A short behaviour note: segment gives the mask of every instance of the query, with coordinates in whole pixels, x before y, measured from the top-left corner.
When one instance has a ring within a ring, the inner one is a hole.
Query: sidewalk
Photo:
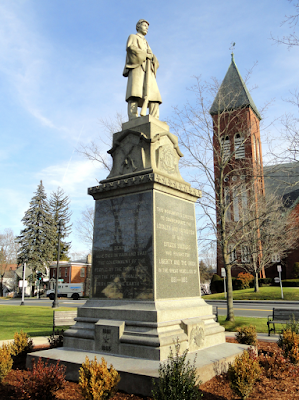
[[[48,340],[48,336],[43,336],[39,337],[32,337],[33,343],[34,346],[47,345],[49,344]],[[0,340],[0,345],[1,347],[3,343],[7,344],[13,342],[13,339],[8,339],[10,340]]]
[[[277,334],[273,334],[269,337],[267,333],[258,333],[257,338],[258,336],[258,340],[273,342],[277,342],[279,335]],[[48,336],[43,336],[39,337],[32,337],[33,343],[34,346],[47,345],[49,344],[48,340]],[[238,332],[225,332],[225,336],[230,338],[234,338],[237,333]],[[13,339],[9,339],[11,340],[0,340],[0,346],[4,343],[9,343],[13,341]]]

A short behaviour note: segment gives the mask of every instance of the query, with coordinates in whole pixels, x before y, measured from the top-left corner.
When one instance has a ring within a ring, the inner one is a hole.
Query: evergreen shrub
[[[25,368],[26,364],[26,361],[27,353],[30,353],[33,349],[33,342],[31,338],[26,333],[21,330],[20,332],[21,333],[15,332],[14,336],[14,340],[12,344],[11,345],[11,349],[14,366],[14,368],[18,367],[19,368]]]
[[[33,349],[33,342],[31,338],[26,333],[21,330],[20,333],[16,332],[15,332],[14,336],[14,340],[11,346],[13,355],[16,356],[26,353],[26,354],[32,351]]]
[[[272,278],[259,278],[258,281],[260,287],[269,286],[271,286],[272,282]]]
[[[299,262],[295,262],[293,268],[293,277],[294,279],[298,279],[299,277]]]
[[[257,344],[257,336],[256,327],[252,325],[248,325],[250,326],[246,326],[237,328],[237,332],[236,339],[238,343],[252,346],[256,346]]]
[[[11,355],[11,346],[6,344],[3,344],[0,348],[0,383],[2,382],[4,378],[5,378],[12,368],[13,362]]]
[[[196,365],[195,367],[196,357],[194,360],[193,364],[186,360],[188,350],[186,350],[180,355],[179,353],[180,345],[177,341],[175,345],[175,355],[170,348],[170,354],[165,362],[159,364],[159,377],[158,382],[153,381],[153,386],[152,395],[154,400],[196,400],[202,397],[202,393],[199,391],[198,386],[201,382],[197,380]]]
[[[82,393],[85,399],[90,400],[105,400],[110,398],[116,393],[117,385],[120,380],[120,377],[117,371],[116,371],[111,364],[108,370],[107,364],[104,358],[102,356],[102,363],[98,363],[96,357],[91,362],[87,356],[85,361],[82,365],[79,371],[79,384],[81,388]]]
[[[259,377],[262,371],[261,367],[260,367],[257,355],[253,349],[249,349],[248,352],[246,349],[241,355],[236,357],[235,361],[229,366],[228,372],[228,376],[232,390],[239,396],[243,399],[247,399],[253,388],[256,381]]]
[[[282,280],[282,286],[285,287],[299,287],[299,279],[289,279],[285,280]],[[279,285],[278,283],[277,285]]]
[[[58,361],[56,365],[42,362],[40,357],[37,363],[33,359],[32,364],[32,370],[26,372],[22,371],[17,376],[17,381],[15,384],[15,389],[17,396],[16,398],[27,400],[53,400],[56,398],[55,393],[58,390],[63,388],[65,384],[65,366],[60,366]]]
[[[223,292],[224,290],[223,278],[222,278],[218,275],[217,274],[213,274],[211,281],[210,288],[212,293],[219,292]]]

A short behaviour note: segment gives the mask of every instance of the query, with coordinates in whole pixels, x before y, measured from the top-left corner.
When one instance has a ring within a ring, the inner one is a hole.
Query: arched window
[[[257,156],[257,163],[260,164],[260,144],[258,138],[257,140],[257,145],[256,143],[257,150],[256,148]]]
[[[232,220],[231,219],[230,204],[230,189],[229,187],[225,187],[224,190],[224,202],[226,209],[226,214],[225,214],[228,221]]]
[[[237,133],[234,138],[235,152],[235,158],[238,159],[245,158],[245,150],[244,139],[240,133]]]
[[[241,254],[242,262],[244,263],[248,263],[249,261],[249,250],[247,246],[242,246]]]
[[[224,161],[228,159],[230,155],[230,140],[228,136],[226,136],[222,141],[223,149],[223,153]]]
[[[253,143],[252,158],[253,163],[256,159],[256,139],[254,135],[253,137]]]
[[[234,220],[235,222],[239,221],[239,195],[237,187],[234,187],[233,190],[233,204],[234,216]]]
[[[232,263],[235,261],[236,261],[236,249],[233,245],[229,244],[231,245],[228,245],[228,252],[229,258],[229,262]]]

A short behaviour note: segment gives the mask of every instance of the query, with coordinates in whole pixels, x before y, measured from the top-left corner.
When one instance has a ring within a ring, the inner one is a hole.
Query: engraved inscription
[[[156,193],[155,211],[156,215],[156,266],[157,280],[156,284],[157,290],[157,298],[163,298],[188,297],[199,296],[199,277],[195,220],[194,204],[171,196],[160,193]]]
[[[103,328],[102,331],[102,347],[101,345],[102,350],[107,352],[111,352],[111,329],[105,328]]]
[[[96,209],[93,251],[93,297],[99,298],[148,300],[153,298],[152,269],[152,193],[146,192],[139,194],[125,196],[114,199],[98,200],[96,204]]]

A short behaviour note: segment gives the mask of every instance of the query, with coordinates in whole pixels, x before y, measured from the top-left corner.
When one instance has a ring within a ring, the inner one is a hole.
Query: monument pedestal
[[[195,212],[194,203],[202,193],[194,189],[180,176],[178,163],[182,155],[178,147],[177,137],[170,133],[166,124],[150,116],[146,116],[123,124],[123,131],[114,134],[112,148],[109,152],[113,158],[113,167],[109,176],[98,186],[89,189],[89,194],[93,196],[96,202],[92,268],[92,297],[78,312],[77,323],[65,333],[65,346],[85,350],[117,355],[136,357],[151,360],[165,360],[169,353],[169,348],[178,339],[182,351],[188,348],[191,352],[225,342],[224,329],[213,319],[212,308],[201,299],[200,290]]]
[[[102,356],[120,372],[122,377],[119,387],[124,390],[149,395],[151,378],[158,376],[159,362],[167,359],[171,348],[178,340],[181,351],[189,349],[190,358],[197,352],[197,366],[201,380],[209,379],[217,373],[216,369],[226,360],[230,361],[245,347],[225,343],[224,328],[215,322],[211,307],[201,297],[200,288],[195,210],[194,204],[201,195],[200,191],[192,188],[180,175],[178,163],[182,154],[179,149],[177,137],[170,133],[167,124],[148,116],[124,123],[122,131],[114,134],[112,148],[109,152],[113,158],[113,167],[108,177],[97,186],[89,189],[88,193],[96,200],[95,213],[91,286],[92,291],[90,299],[79,309],[75,325],[64,333],[64,348],[40,352],[40,356],[60,360],[68,366],[68,377],[74,379],[78,378],[78,370],[86,355],[91,359],[95,354],[99,360]],[[28,363],[37,353],[28,356]],[[135,390],[130,385],[133,378]]]

